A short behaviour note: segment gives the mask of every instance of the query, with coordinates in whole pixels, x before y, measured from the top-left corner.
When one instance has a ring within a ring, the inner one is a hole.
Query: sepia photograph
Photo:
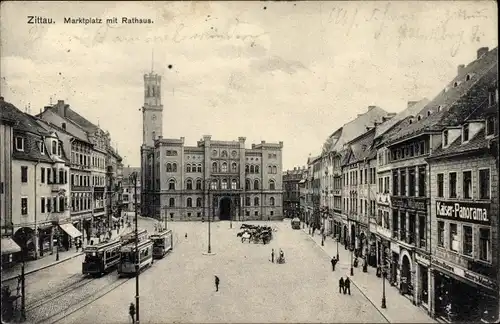
[[[38,324],[291,323],[500,323],[500,286],[498,28],[498,3],[492,0],[462,1],[1,1],[0,10],[0,178],[1,322]]]

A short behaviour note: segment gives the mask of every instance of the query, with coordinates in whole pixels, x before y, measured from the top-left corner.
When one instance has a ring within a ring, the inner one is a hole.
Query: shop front
[[[40,257],[43,257],[46,253],[50,253],[52,252],[53,244],[53,228],[52,224],[44,224],[39,226],[38,227],[38,242]]]
[[[413,301],[414,287],[413,283],[415,270],[414,268],[414,264],[412,261],[412,251],[405,249],[401,247],[400,253],[401,259],[399,260],[401,265],[400,269],[399,280],[399,290],[401,294]]]
[[[60,247],[64,248],[66,251],[73,247],[74,240],[78,237],[82,237],[82,233],[71,223],[62,223],[58,224],[59,228],[58,233],[58,240],[60,240]]]
[[[10,237],[2,237],[1,240],[1,249],[2,265],[2,269],[5,269],[10,267],[14,264],[15,260],[14,259],[14,255],[20,252],[21,252],[21,247]]]
[[[439,259],[432,259],[432,269],[434,273],[434,308],[435,316],[450,322],[474,322],[493,323],[498,320],[498,286],[495,280],[463,268],[455,266]]]
[[[429,279],[430,259],[428,255],[417,253],[415,255],[415,271],[416,276],[415,280],[416,298],[416,304],[428,310],[429,308]]]

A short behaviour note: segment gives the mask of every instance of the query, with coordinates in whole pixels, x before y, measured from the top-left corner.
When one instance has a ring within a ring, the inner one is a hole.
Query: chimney
[[[458,64],[457,70],[457,74],[460,75],[465,67],[465,66],[464,64],[460,64],[459,66]]]
[[[419,102],[417,101],[408,101],[407,104],[407,109],[413,106],[417,103]]]
[[[482,47],[477,50],[477,59],[481,58],[481,57],[489,51],[489,48],[487,47]]]
[[[64,113],[64,117],[68,116],[67,115],[67,111],[69,108],[69,104],[65,104],[64,106],[63,113]]]
[[[0,102],[4,102],[4,97],[2,96],[0,96]]]
[[[367,111],[370,111],[376,107],[377,106],[371,105],[369,107],[368,105]]]

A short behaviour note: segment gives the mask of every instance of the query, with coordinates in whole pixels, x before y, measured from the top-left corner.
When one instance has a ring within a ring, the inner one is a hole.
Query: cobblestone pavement
[[[377,308],[391,323],[437,323],[427,313],[425,310],[416,306],[407,298],[401,295],[396,287],[392,287],[386,280],[386,309],[381,309],[382,289],[382,279],[376,276],[376,269],[372,267],[368,267],[368,273],[363,273],[361,263],[354,270],[354,275],[350,279],[360,290]],[[307,234],[308,230],[306,227],[304,233],[312,240],[327,254],[328,260],[337,253],[337,241],[331,237],[327,237],[322,247],[321,244],[321,235],[316,231],[314,236]],[[350,273],[351,255],[350,251],[345,249],[343,245],[339,243],[338,248],[340,261],[337,265],[334,277],[338,280],[340,275],[346,273]]]
[[[211,322],[331,322],[382,323],[387,322],[381,314],[354,285],[351,290],[352,295],[342,295],[338,293],[338,278],[332,274],[328,256],[303,232],[291,229],[289,222],[261,223],[278,227],[273,239],[268,245],[243,243],[236,237],[240,224],[233,221],[233,229],[229,229],[229,222],[212,223],[211,234],[213,255],[204,255],[207,249],[207,223],[168,223],[174,231],[177,242],[172,253],[160,260],[140,275],[140,323]],[[119,287],[63,319],[61,323],[130,323],[128,307],[135,297],[135,280],[129,280]],[[287,263],[279,265],[270,262],[271,248],[284,250]],[[220,292],[215,292],[214,275],[220,276]]]

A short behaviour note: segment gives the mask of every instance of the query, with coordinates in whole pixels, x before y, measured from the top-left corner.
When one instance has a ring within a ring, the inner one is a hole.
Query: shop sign
[[[433,259],[432,262],[434,264],[445,269],[454,274],[471,281],[479,285],[483,286],[487,288],[496,290],[497,284],[496,282],[486,277],[470,271],[452,266],[442,261],[437,259]]]
[[[472,223],[482,224],[485,225],[485,224],[490,225],[490,219],[488,213],[489,208],[489,204],[485,203],[461,202],[452,202],[436,201],[436,214],[437,218],[448,219]]]
[[[437,259],[433,259],[432,262],[434,264],[453,273],[455,273],[455,267],[452,266],[444,262]]]
[[[400,251],[399,246],[399,245],[393,242],[391,242],[390,245],[391,250],[395,253],[399,254]]]
[[[430,261],[430,260],[429,256],[425,255],[415,254],[416,260],[416,261],[421,263],[425,265],[429,265]]]
[[[406,198],[396,197],[392,196],[391,199],[392,207],[410,209],[427,212],[427,199],[425,198]]]
[[[389,194],[385,193],[377,193],[377,202],[380,204],[390,206],[391,204],[391,196]]]

